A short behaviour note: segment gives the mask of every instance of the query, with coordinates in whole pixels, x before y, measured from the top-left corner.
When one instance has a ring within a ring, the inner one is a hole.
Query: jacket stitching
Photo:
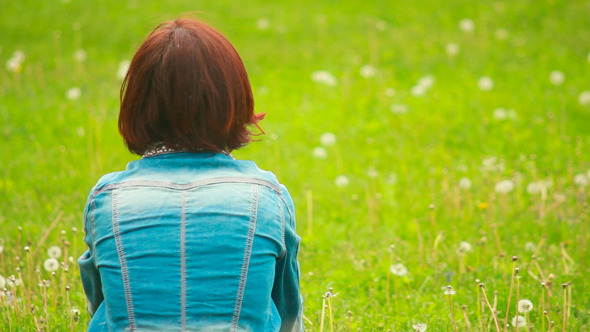
[[[181,331],[186,331],[186,214],[187,196],[187,192],[183,191],[182,199],[181,214],[180,237],[180,249],[181,281],[180,279],[181,287],[180,301],[181,303]]]
[[[129,331],[135,331],[135,318],[133,308],[132,298],[130,286],[129,273],[125,254],[123,248],[119,225],[118,214],[118,199],[117,192],[113,190],[112,197],[112,219],[113,233],[115,241],[117,253],[118,254],[121,267],[121,272],[123,283],[125,299],[126,303],[129,322]]]
[[[252,178],[232,177],[221,177],[217,178],[214,178],[199,180],[183,184],[180,184],[167,181],[136,180],[125,181],[125,182],[109,184],[97,190],[93,194],[93,198],[105,191],[136,186],[161,187],[178,190],[187,190],[202,186],[225,183],[243,183],[261,185],[270,188],[281,196],[282,192],[280,187],[271,183],[271,182],[265,180]]]
[[[251,256],[254,237],[257,219],[258,207],[258,186],[253,186],[252,195],[251,212],[250,216],[248,233],[246,243],[238,290],[230,331],[234,332],[238,331],[238,325],[241,309],[245,288],[250,260]]]

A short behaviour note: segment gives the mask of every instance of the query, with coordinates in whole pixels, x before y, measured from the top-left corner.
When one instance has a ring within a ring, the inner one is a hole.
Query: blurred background
[[[17,267],[32,279],[30,303],[59,317],[40,324],[49,330],[80,329],[88,319],[84,312],[73,322],[71,306],[85,307],[75,265],[67,259],[82,254],[81,216],[88,192],[101,175],[123,169],[127,162],[139,158],[128,153],[117,131],[120,85],[134,52],[156,25],[184,14],[205,21],[223,33],[237,48],[250,75],[257,111],[269,114],[261,124],[267,135],[234,154],[239,159],[253,159],[262,168],[273,171],[294,197],[303,242],[300,257],[308,330],[420,330],[419,322],[436,332],[454,328],[447,297],[440,288],[450,283],[457,290],[452,307],[461,330],[494,330],[491,312],[483,311],[476,279],[486,282],[490,299],[495,289],[498,315],[503,321],[507,308],[513,267],[511,257],[517,254],[523,275],[521,293],[535,302],[535,310],[525,317],[532,330],[565,322],[571,331],[589,329],[588,266],[588,185],[590,181],[590,2],[586,1],[274,1],[0,1],[0,238],[1,276],[19,278]],[[54,280],[44,265],[50,245],[69,250],[59,258],[63,284],[71,285],[71,304],[66,308],[66,292],[54,292],[55,306],[44,307],[33,300],[45,290],[36,280]],[[17,330],[16,302],[0,301],[9,330]],[[20,317],[23,328],[35,326],[35,313]],[[569,302],[562,303],[561,283],[571,286]],[[556,298],[552,309],[541,304],[540,295]],[[338,297],[321,297],[331,286]]]

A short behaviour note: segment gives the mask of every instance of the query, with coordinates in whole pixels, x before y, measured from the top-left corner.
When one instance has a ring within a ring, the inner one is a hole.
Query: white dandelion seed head
[[[337,139],[336,135],[330,132],[324,132],[320,137],[320,142],[323,146],[328,147],[332,146],[336,144]]]
[[[589,183],[589,181],[585,174],[581,173],[576,175],[575,176],[573,180],[575,184],[581,187],[584,187],[588,185]]]
[[[17,278],[13,275],[12,275],[5,279],[5,283],[7,288],[13,288],[18,286],[22,284],[22,280],[19,278]]]
[[[424,86],[417,84],[411,88],[411,94],[415,97],[423,97],[427,90]]]
[[[493,81],[490,77],[484,76],[485,77],[481,77],[478,81],[478,88],[483,91],[488,91],[492,90],[494,86],[494,82]]]
[[[335,180],[335,182],[336,186],[340,187],[344,187],[348,185],[349,184],[349,180],[347,176],[343,175],[339,175]]]
[[[472,181],[468,178],[467,177],[463,177],[459,179],[458,184],[460,188],[466,190],[470,189],[472,185]]]
[[[461,254],[473,251],[472,250],[472,248],[471,244],[465,241],[461,241],[463,242],[460,242],[458,247],[455,251],[459,254]]]
[[[366,64],[361,67],[359,72],[362,77],[367,78],[373,77],[376,75],[377,71],[375,67],[369,64]]]
[[[47,252],[49,257],[58,259],[57,258],[61,257],[62,251],[60,247],[56,246],[52,246],[48,248]]]
[[[523,299],[518,302],[518,311],[521,313],[525,313],[530,312],[533,308],[533,302],[527,299]]]
[[[22,62],[17,60],[14,58],[9,58],[11,59],[7,60],[6,65],[7,70],[13,72],[20,72],[22,69]]]
[[[270,21],[268,18],[262,17],[263,18],[259,18],[256,23],[256,26],[258,30],[267,30],[270,26]]]
[[[76,130],[76,134],[80,137],[84,137],[85,135],[85,129],[82,127],[77,127]]]
[[[395,185],[398,181],[398,179],[397,174],[392,172],[386,177],[385,182],[386,184],[391,185]]]
[[[53,272],[58,270],[59,266],[59,263],[57,259],[53,258],[49,258],[45,260],[43,265],[45,270],[49,272]]]
[[[536,194],[541,193],[543,188],[542,187],[540,184],[540,182],[532,182],[527,185],[527,192],[530,194]]]
[[[2,254],[4,247],[3,245],[0,245],[0,254]]]
[[[371,165],[367,171],[367,176],[370,178],[377,178],[379,175],[378,171],[373,167]]]
[[[16,50],[13,54],[12,58],[16,60],[16,61],[23,62],[25,59],[25,55],[23,51],[21,50]]]
[[[525,318],[522,316],[518,315],[514,317],[511,322],[512,326],[516,327],[520,329],[524,329],[525,328],[527,323]]]
[[[390,272],[395,275],[401,277],[405,276],[409,272],[407,268],[404,264],[400,263],[396,263],[398,264],[392,264],[390,267]]]
[[[524,246],[524,250],[528,252],[535,252],[536,250],[536,244],[533,242],[529,242],[531,241],[527,242],[526,242]]]
[[[80,88],[76,87],[72,87],[66,91],[66,98],[70,100],[75,100],[79,99],[81,95],[81,91]]]
[[[459,21],[459,27],[462,31],[467,32],[471,32],[474,30],[475,26],[473,19],[465,18]]]
[[[554,85],[558,86],[563,84],[565,80],[565,76],[564,73],[558,70],[554,70],[550,72],[549,76],[550,82]]]
[[[387,97],[391,97],[390,98],[395,96],[396,94],[396,90],[394,88],[388,87],[390,88],[386,88],[384,92]]]
[[[447,43],[445,47],[445,51],[447,55],[452,57],[457,55],[458,54],[460,50],[460,46],[456,43]]]
[[[313,150],[313,156],[318,159],[326,159],[327,157],[327,152],[325,148],[323,147],[315,147]]]
[[[418,84],[426,89],[430,89],[434,84],[435,83],[435,79],[434,76],[430,75],[425,75],[427,76],[422,77],[418,80]]]
[[[505,180],[498,182],[495,186],[495,191],[498,193],[504,194],[513,191],[514,187],[514,183],[510,180]]]
[[[3,289],[6,285],[6,280],[1,274],[0,276],[0,289]]]
[[[87,59],[87,55],[86,51],[82,49],[79,49],[75,51],[73,57],[75,61],[79,62],[83,62]]]
[[[338,83],[338,79],[332,74],[328,71],[324,70],[319,70],[321,71],[316,71],[312,73],[311,77],[312,81],[316,83],[321,84],[332,87],[335,87]]]
[[[418,324],[413,324],[412,327],[413,328],[415,332],[425,332],[427,329],[427,324],[423,323],[416,323]]]
[[[124,60],[119,63],[118,69],[116,74],[118,79],[122,80],[126,76],[130,66],[130,61],[128,60]]]
[[[506,29],[500,28],[501,29],[497,29],[494,34],[495,38],[499,40],[506,40],[508,36],[508,32]]]
[[[405,114],[408,112],[408,108],[406,105],[402,104],[392,104],[390,107],[390,111],[395,114]]]
[[[507,111],[503,108],[496,108],[493,112],[493,117],[497,120],[505,120],[508,116],[508,115]]]
[[[583,91],[579,94],[578,99],[579,103],[582,105],[590,105],[590,91]]]
[[[444,293],[446,295],[455,295],[456,293],[455,289],[450,285],[445,286],[441,287],[441,291],[442,289]]]

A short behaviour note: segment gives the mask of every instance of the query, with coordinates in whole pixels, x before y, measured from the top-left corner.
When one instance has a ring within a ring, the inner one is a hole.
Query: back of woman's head
[[[162,143],[171,148],[189,150],[203,149],[212,151],[233,150],[249,143],[252,133],[248,130],[248,125],[255,125],[265,114],[253,114],[254,103],[248,76],[239,55],[229,41],[216,30],[198,21],[187,19],[179,19],[159,24],[140,47],[133,58],[121,89],[121,106],[119,120],[119,129],[129,150],[134,153],[141,155],[153,145]]]

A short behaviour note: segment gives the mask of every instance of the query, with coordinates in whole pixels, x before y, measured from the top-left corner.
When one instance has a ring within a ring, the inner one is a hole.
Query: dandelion
[[[316,71],[312,73],[311,78],[314,82],[332,87],[336,86],[338,83],[338,81],[336,77],[328,71],[324,70],[319,70],[321,71]]]
[[[402,263],[398,263],[396,264],[392,264],[390,267],[390,272],[395,275],[401,277],[407,275],[408,271],[407,267],[403,264]]]
[[[48,250],[47,252],[49,257],[57,259],[58,258],[61,256],[62,252],[61,248],[57,246],[51,246]]]
[[[450,285],[445,286],[441,287],[441,290],[443,290],[444,294],[448,296],[451,296],[456,294],[456,292],[454,288]]]
[[[590,103],[590,91],[582,91],[578,97],[578,100],[581,105],[589,105]]]
[[[370,167],[367,171],[367,176],[370,178],[377,178],[379,174],[378,172],[374,167]]]
[[[475,26],[474,21],[468,18],[466,18],[461,20],[460,19],[459,25],[460,29],[465,32],[471,32],[474,30]]]
[[[472,181],[469,178],[465,177],[461,177],[463,178],[460,178],[458,184],[460,188],[466,190],[470,189],[472,185]]]
[[[508,32],[506,29],[500,28],[501,29],[497,29],[494,34],[495,38],[499,40],[506,40],[508,36]]]
[[[525,318],[522,316],[518,315],[514,317],[511,322],[513,326],[520,329],[521,328],[525,328],[527,323]]]
[[[552,84],[557,86],[563,84],[565,77],[564,73],[558,70],[553,70],[552,72],[551,70],[549,77],[550,81]]]
[[[395,185],[398,181],[398,179],[397,174],[392,172],[386,177],[385,182],[386,184],[391,185]]]
[[[77,100],[81,96],[81,92],[80,88],[76,87],[72,87],[66,91],[66,98],[70,100]]]
[[[270,26],[270,21],[268,18],[264,18],[264,17],[257,20],[256,25],[257,29],[262,31],[263,30],[267,30]]]
[[[418,84],[426,89],[429,89],[434,85],[435,79],[432,75],[428,75],[423,77],[418,80]]]
[[[504,180],[499,182],[495,185],[495,191],[502,194],[511,192],[514,188],[514,184],[512,181],[508,180]]]
[[[489,77],[483,76],[485,77],[481,77],[478,81],[478,88],[483,91],[489,91],[493,89],[494,85],[493,80]]]
[[[324,132],[320,137],[320,142],[323,146],[328,147],[335,145],[335,144],[337,140],[336,135],[330,132]]]
[[[402,104],[392,104],[390,107],[391,112],[395,114],[405,114],[408,112],[408,108],[406,105]]]
[[[575,176],[573,180],[575,184],[581,187],[584,187],[588,185],[588,179],[585,174],[581,173]]]
[[[498,120],[505,120],[508,116],[508,115],[507,111],[503,108],[498,108],[493,111],[493,117]]]
[[[73,57],[75,61],[79,62],[83,62],[87,59],[87,55],[86,51],[82,49],[79,49],[75,51]]]
[[[414,85],[411,90],[411,94],[416,97],[420,97],[424,95],[425,94],[427,89],[424,86],[420,85]]]
[[[447,55],[452,57],[457,55],[458,54],[460,50],[460,46],[458,44],[454,43],[448,43],[445,47],[445,51]]]
[[[1,274],[0,277],[0,289],[4,289],[4,288],[6,285],[6,280]]]
[[[25,56],[24,52],[18,50],[14,52],[12,57],[8,60],[7,61],[6,66],[7,70],[11,71],[12,72],[20,72],[22,69],[22,64],[25,60]]]
[[[349,178],[344,175],[339,175],[335,180],[335,182],[336,186],[340,187],[344,187],[348,185],[349,183]]]
[[[536,250],[536,244],[534,242],[530,242],[530,241],[525,243],[524,250],[528,252],[535,252]]]
[[[365,78],[369,78],[375,76],[376,72],[377,72],[376,68],[369,64],[366,64],[360,68],[360,75]]]
[[[128,70],[129,70],[130,62],[129,60],[124,60],[119,63],[119,66],[116,74],[118,79],[124,79],[127,74]]]
[[[471,244],[465,241],[461,241],[463,242],[460,242],[458,248],[456,249],[456,253],[459,254],[463,254],[472,251],[472,247]]]
[[[325,148],[321,147],[317,147],[313,149],[313,156],[318,159],[326,159],[327,157],[327,152]]]
[[[385,89],[385,95],[390,98],[395,96],[396,94],[396,90],[393,88],[390,87]]]
[[[57,270],[59,267],[59,263],[57,259],[53,258],[46,259],[43,265],[45,270],[49,272],[53,272]]]
[[[526,299],[523,299],[518,302],[518,311],[521,313],[525,313],[530,312],[533,308],[533,304],[530,300]]]
[[[415,332],[423,332],[427,330],[427,324],[423,323],[416,323],[418,324],[413,324],[412,327],[413,328]]]

